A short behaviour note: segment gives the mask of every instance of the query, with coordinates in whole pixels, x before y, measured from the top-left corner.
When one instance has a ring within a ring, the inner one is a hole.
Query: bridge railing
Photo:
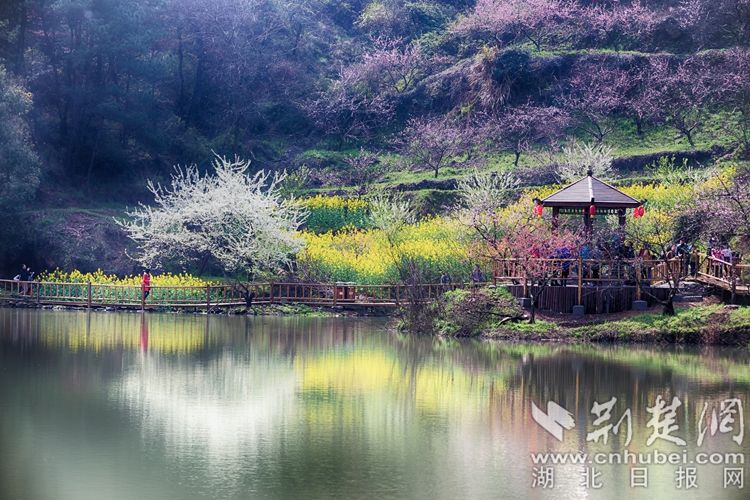
[[[254,304],[295,303],[315,305],[339,305],[354,304],[368,306],[394,306],[414,300],[432,300],[449,290],[473,287],[471,283],[400,285],[362,285],[347,283],[229,283],[200,286],[151,286],[149,295],[145,300],[140,286],[107,284],[79,283],[27,282],[12,280],[0,280],[0,297],[46,305],[63,305],[93,307],[127,307],[204,308],[242,306],[250,299]],[[687,258],[678,258],[669,260],[617,259],[499,259],[494,262],[493,281],[498,284],[509,283],[527,286],[530,276],[546,276],[553,286],[578,287],[578,300],[580,304],[583,288],[589,286],[636,287],[638,295],[642,286],[657,285],[676,278],[684,279],[694,274],[696,279],[721,287],[734,293],[747,293],[750,286],[750,265],[728,262],[708,256],[694,254]]]
[[[497,259],[494,264],[494,278],[497,283],[508,282],[520,284],[532,277],[547,277],[552,285],[578,286],[593,285],[600,286],[621,285],[657,285],[676,280],[694,279],[719,286],[727,290],[744,293],[748,293],[750,286],[750,264],[743,264],[721,260],[704,254],[694,253],[688,255],[667,260],[623,259],[538,259],[534,258],[520,259]]]
[[[698,270],[698,276],[704,281],[721,287],[733,293],[747,293],[750,286],[750,265],[721,259],[710,256],[704,256]]]
[[[683,259],[673,259],[666,262],[662,260],[627,259],[557,259],[531,258],[525,259],[512,258],[496,260],[494,264],[494,275],[495,281],[519,281],[531,276],[545,276],[558,285],[563,279],[569,284],[575,284],[576,279],[580,277],[586,284],[604,284],[642,281],[646,282],[663,281],[674,276],[686,276],[689,271],[689,262]]]
[[[151,286],[147,298],[139,285],[128,285],[0,280],[0,298],[19,300],[45,305],[82,306],[86,307],[203,308],[241,306],[246,304],[297,303],[315,305],[342,305],[351,304],[376,306],[381,305],[393,306],[413,300],[432,300],[449,290],[472,287],[469,283],[402,285],[362,285],[346,283],[301,283],[297,282],[239,283],[216,284],[203,286]]]

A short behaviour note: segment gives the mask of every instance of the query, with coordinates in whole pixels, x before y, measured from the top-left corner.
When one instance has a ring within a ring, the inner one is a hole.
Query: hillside
[[[7,217],[0,250],[4,270],[18,266],[21,254],[48,265],[91,267],[96,259],[71,257],[80,250],[64,241],[104,232],[113,247],[123,248],[110,221],[128,205],[149,201],[146,179],[165,180],[175,164],[207,164],[213,152],[252,158],[254,168],[298,170],[302,194],[358,194],[381,186],[411,192],[422,213],[436,213],[453,204],[455,180],[474,170],[514,170],[526,187],[556,182],[551,166],[560,161],[563,147],[579,143],[611,148],[615,173],[623,181],[649,179],[648,167],[664,155],[702,166],[729,159],[744,161],[750,149],[750,3],[745,0],[652,0],[639,2],[583,0],[374,1],[292,0],[80,0],[54,3],[17,0],[0,5],[0,117],[13,124],[0,135],[3,176],[2,208]],[[124,268],[101,249],[93,251],[119,272]],[[38,248],[53,245],[55,257],[42,259]]]

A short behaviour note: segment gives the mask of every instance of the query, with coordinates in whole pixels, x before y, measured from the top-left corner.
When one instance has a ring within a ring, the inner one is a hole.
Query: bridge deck
[[[402,285],[361,285],[346,283],[276,283],[224,284],[201,286],[152,286],[149,297],[144,300],[141,287],[106,284],[77,283],[24,282],[0,279],[0,303],[96,308],[141,309],[205,309],[245,307],[247,293],[251,293],[253,305],[282,304],[304,304],[317,307],[375,308],[394,308],[415,297],[424,301],[433,300],[450,290],[472,288],[473,283]],[[696,254],[688,259],[673,259],[669,261],[553,259],[505,259],[494,262],[493,284],[507,286],[518,297],[528,297],[530,283],[544,281],[546,300],[552,309],[561,312],[570,312],[571,304],[584,305],[587,296],[605,293],[612,297],[616,290],[621,290],[617,300],[624,304],[635,299],[642,299],[641,291],[669,288],[668,283],[695,281],[716,287],[736,295],[750,295],[750,266],[727,262]]]

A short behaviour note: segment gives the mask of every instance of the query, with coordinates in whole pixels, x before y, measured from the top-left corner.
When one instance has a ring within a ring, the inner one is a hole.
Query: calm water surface
[[[630,488],[632,465],[601,465],[589,470],[603,489],[586,488],[583,465],[556,465],[551,490],[540,487],[544,472],[532,464],[531,454],[545,451],[600,453],[619,452],[625,448],[626,432],[608,433],[607,443],[586,441],[587,434],[597,429],[591,405],[616,399],[610,423],[616,423],[629,408],[632,416],[631,452],[678,452],[692,458],[697,452],[748,454],[750,437],[732,441],[748,416],[737,417],[730,432],[708,430],[701,448],[697,447],[701,409],[738,397],[747,413],[750,393],[749,350],[513,344],[421,338],[389,333],[386,320],[339,318],[265,318],[15,310],[0,310],[0,499],[366,498],[748,498],[750,472],[745,471],[745,489],[723,488],[724,464],[697,467],[695,488],[685,491],[676,488],[677,465],[648,465],[648,488]],[[657,396],[680,399],[672,435],[685,440],[684,446],[661,439],[647,447],[653,428],[647,425]],[[575,423],[560,442],[531,418],[532,402],[545,411],[550,400],[569,410]]]

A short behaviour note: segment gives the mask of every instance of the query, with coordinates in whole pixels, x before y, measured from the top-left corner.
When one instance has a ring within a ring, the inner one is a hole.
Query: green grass
[[[605,321],[598,323],[572,327],[561,326],[552,321],[538,320],[533,325],[526,321],[502,324],[499,328],[483,332],[483,337],[515,338],[521,340],[525,338],[540,339],[565,339],[573,341],[648,341],[672,343],[693,343],[716,342],[732,344],[742,343],[750,329],[750,307],[726,310],[722,304],[683,308],[679,308],[676,315],[671,317],[656,313],[646,313],[615,321]]]
[[[692,338],[712,328],[716,328],[730,333],[734,330],[743,329],[750,329],[750,308],[742,308],[723,312],[723,305],[709,305],[678,309],[675,316],[667,316],[657,313],[648,313],[617,321],[577,327],[569,329],[571,335],[592,339],[614,335],[625,340],[633,338],[643,339],[651,336],[656,340],[668,340],[672,338],[676,340]]]
[[[535,323],[524,322],[510,323],[504,324],[502,328],[507,331],[524,335],[543,335],[552,333],[557,330],[559,330],[559,326],[553,322],[542,320],[536,320]]]
[[[613,148],[613,154],[617,158],[688,151],[695,149],[710,149],[714,145],[728,146],[732,139],[724,132],[724,123],[735,118],[730,113],[715,113],[707,116],[701,129],[694,136],[695,148],[689,145],[685,138],[679,138],[675,130],[666,126],[647,128],[642,136],[638,136],[635,126],[631,120],[622,118],[610,120],[608,124],[611,130],[604,143]],[[432,170],[405,168],[403,158],[395,153],[381,155],[381,163],[387,172],[374,186],[386,189],[398,185],[416,183],[422,181],[461,179],[471,172],[471,167],[454,167],[448,166],[440,169],[436,180]],[[505,171],[514,169],[514,155],[509,152],[499,152],[489,156],[480,169]],[[326,159],[333,164],[345,156],[358,153],[356,149],[339,152],[316,149],[307,151],[304,155],[313,158]],[[518,167],[531,168],[539,165],[539,155],[534,152],[529,152],[521,155]],[[571,137],[582,142],[592,140],[580,131],[570,130]],[[330,185],[310,192],[330,190]],[[343,188],[336,185],[337,190]]]

